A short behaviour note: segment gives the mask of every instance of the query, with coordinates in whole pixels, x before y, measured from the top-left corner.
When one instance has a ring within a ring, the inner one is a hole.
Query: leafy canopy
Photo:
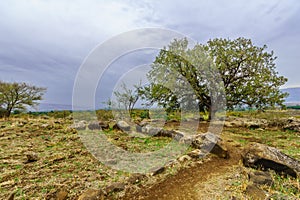
[[[232,109],[238,106],[244,105],[262,110],[268,107],[272,107],[277,105],[282,106],[284,98],[288,94],[280,92],[279,87],[288,81],[285,77],[278,75],[275,64],[276,57],[273,52],[266,52],[267,46],[259,47],[254,45],[250,39],[238,38],[234,40],[226,39],[219,39],[209,40],[206,45],[197,44],[193,47],[189,48],[187,39],[174,40],[168,47],[164,47],[159,53],[154,62],[151,69],[148,73],[148,78],[151,84],[139,90],[143,98],[148,100],[150,104],[157,103],[168,109],[177,109],[185,105],[191,105],[191,99],[196,103],[200,111],[209,111],[212,115],[218,108],[218,102],[223,103],[222,99],[226,99],[228,109]],[[192,90],[188,90],[189,86]]]
[[[38,101],[41,100],[43,95],[46,90],[46,88],[38,87],[24,83],[16,83],[18,82],[10,83],[0,81],[0,107],[4,108],[6,111],[6,117],[9,117],[12,111],[15,110],[26,110],[26,106],[34,106],[38,104],[37,100]]]

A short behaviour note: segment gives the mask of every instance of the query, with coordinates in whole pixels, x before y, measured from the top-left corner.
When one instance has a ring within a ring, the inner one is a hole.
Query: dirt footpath
[[[218,199],[218,195],[220,197],[224,196],[224,193],[219,191],[224,191],[226,186],[221,183],[225,180],[224,179],[228,180],[235,172],[239,165],[240,155],[240,151],[235,148],[234,151],[230,150],[231,154],[229,159],[219,158],[215,156],[211,156],[210,159],[202,164],[198,164],[190,168],[181,170],[179,173],[149,188],[143,188],[136,194],[128,194],[122,199],[127,200],[154,200],[152,199],[161,200],[186,200],[209,199]],[[227,195],[231,195],[230,193]]]

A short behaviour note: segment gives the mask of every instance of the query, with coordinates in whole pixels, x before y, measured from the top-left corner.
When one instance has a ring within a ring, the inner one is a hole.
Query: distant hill
[[[290,88],[282,89],[283,92],[285,92],[289,93],[289,95],[286,99],[286,104],[289,105],[300,105],[300,87],[296,87],[294,88]]]
[[[73,110],[73,109],[72,105],[65,104],[61,104],[45,103],[40,103],[37,108],[30,108],[29,111],[36,111],[43,112],[56,111],[69,110]],[[78,110],[93,110],[93,108],[83,107],[76,106],[75,109]]]
[[[37,110],[32,110],[35,111],[52,111],[67,110],[72,110],[72,105],[57,104],[45,103],[40,103]]]
[[[296,105],[300,105],[300,87],[296,87],[294,88],[290,88],[282,89],[281,91],[289,93],[289,95],[286,99],[286,105],[291,106]],[[72,110],[72,105],[57,104],[45,103],[40,103],[37,110],[33,109],[29,109],[29,110],[34,111],[46,111],[63,110]],[[82,108],[83,110],[89,108]]]

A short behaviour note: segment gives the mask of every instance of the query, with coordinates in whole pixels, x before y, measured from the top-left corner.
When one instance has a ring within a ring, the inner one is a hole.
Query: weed
[[[15,196],[20,197],[20,196],[24,196],[24,192],[22,188],[17,188],[16,193],[15,191]]]
[[[300,198],[300,180],[290,177],[291,176],[284,177],[273,172],[272,174],[274,181],[274,183],[272,187],[271,186],[271,190],[276,191],[283,194],[287,194],[294,197]]]
[[[17,170],[22,168],[22,165],[16,165],[15,168]]]

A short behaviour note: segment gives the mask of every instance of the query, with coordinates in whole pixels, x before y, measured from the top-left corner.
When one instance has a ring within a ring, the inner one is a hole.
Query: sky
[[[137,29],[152,27],[173,30],[194,39],[200,43],[205,43],[210,39],[223,37],[233,39],[240,37],[250,38],[255,45],[261,46],[266,44],[269,51],[273,50],[278,59],[276,60],[277,70],[280,75],[286,76],[289,80],[283,88],[300,86],[300,69],[299,64],[300,53],[299,49],[300,45],[300,0],[233,0],[229,1],[221,0],[188,0],[184,1],[174,0],[149,1],[143,0],[75,0],[71,1],[63,0],[11,0],[9,1],[0,1],[0,80],[14,82],[25,82],[39,86],[48,87],[43,102],[61,104],[71,104],[74,85],[80,67],[90,53],[98,46],[116,36],[125,32]],[[135,70],[138,74],[139,69],[147,67],[158,51],[146,51],[147,59],[137,53],[127,59],[131,69],[124,67],[110,68],[104,77],[108,81],[99,80],[98,88],[103,88],[103,97],[96,101],[104,100],[111,91],[104,88],[113,88],[120,84],[122,78],[126,79],[126,71],[120,69]],[[112,65],[126,65],[126,57],[122,57],[116,60]]]

